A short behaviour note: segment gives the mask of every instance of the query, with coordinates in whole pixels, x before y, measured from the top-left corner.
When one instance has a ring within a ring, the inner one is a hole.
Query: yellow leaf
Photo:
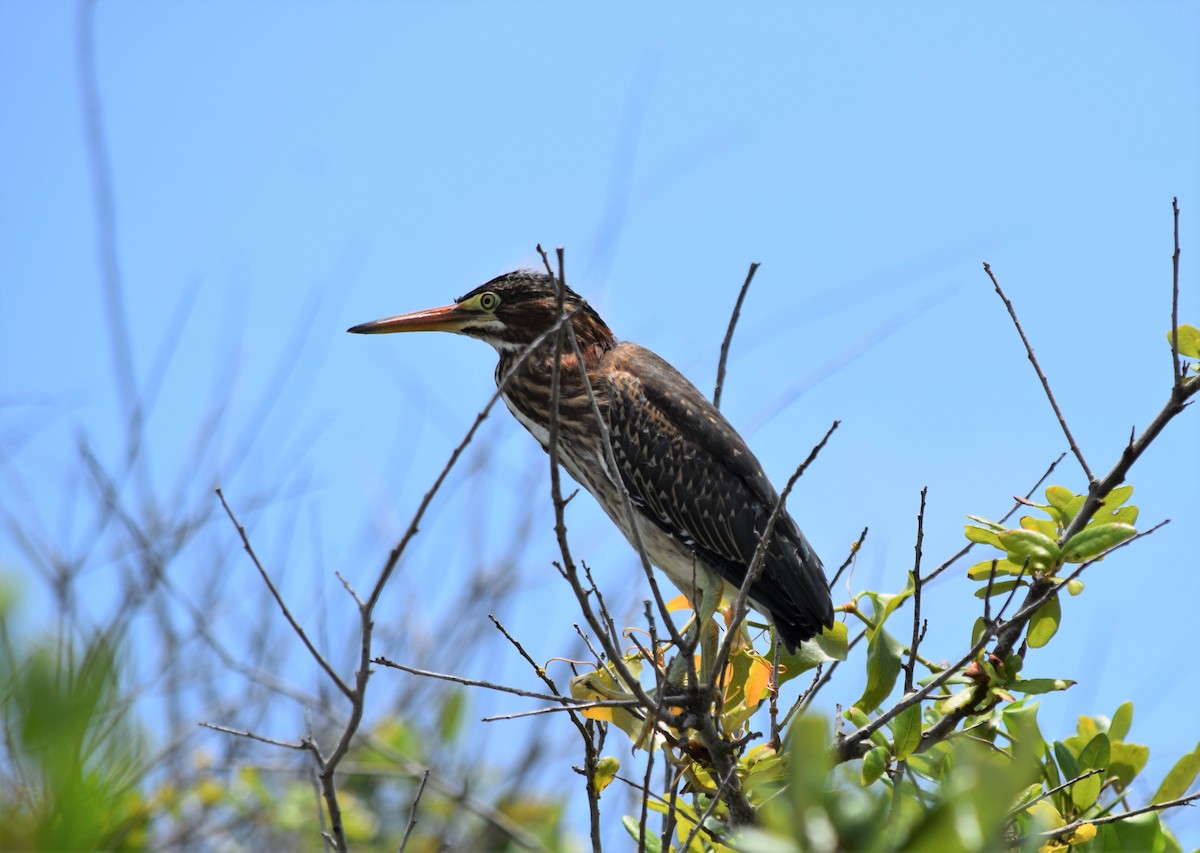
[[[1086,823],[1075,830],[1069,842],[1071,845],[1089,842],[1096,836],[1097,830],[1094,824]]]
[[[593,779],[596,792],[601,792],[612,782],[620,768],[620,762],[616,757],[610,756],[603,756],[597,763]]]
[[[763,659],[755,659],[752,664],[745,683],[745,702],[747,709],[756,708],[769,693],[772,668]]]
[[[692,610],[693,608],[691,603],[685,595],[680,594],[667,602],[666,607],[669,612],[676,612],[682,610]]]

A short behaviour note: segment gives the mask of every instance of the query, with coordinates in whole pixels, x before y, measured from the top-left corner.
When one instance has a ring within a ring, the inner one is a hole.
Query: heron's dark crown
[[[500,350],[527,346],[554,325],[558,316],[558,291],[556,281],[550,275],[530,270],[518,270],[499,276],[458,298],[455,303],[461,304],[490,292],[500,299],[492,313],[496,322],[484,326],[463,328],[462,333],[483,339]],[[605,351],[616,343],[612,332],[591,306],[580,296],[563,284],[563,311],[573,315],[572,325],[581,348],[599,347]]]

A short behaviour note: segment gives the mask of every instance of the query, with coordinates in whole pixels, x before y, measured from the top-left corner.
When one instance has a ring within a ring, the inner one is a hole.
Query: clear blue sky
[[[1015,305],[1092,467],[1107,471],[1130,433],[1158,411],[1169,383],[1170,197],[1181,199],[1184,249],[1181,318],[1199,324],[1198,8],[1195,3],[672,5],[101,2],[95,15],[98,76],[116,205],[118,258],[138,386],[155,391],[144,477],[162,493],[198,474],[177,500],[201,507],[222,484],[236,507],[264,490],[286,495],[248,518],[271,565],[288,565],[285,590],[302,616],[338,609],[338,569],[365,587],[446,457],[492,390],[492,351],[452,336],[356,338],[343,329],[378,316],[444,303],[499,273],[535,262],[534,244],[566,246],[568,277],[620,335],[653,348],[709,390],[728,314],[750,261],[762,262],[734,341],[724,408],[779,483],[836,417],[843,425],[789,505],[826,562],[837,565],[863,526],[872,528],[853,587],[898,590],[910,565],[919,489],[927,485],[926,559],[936,563],[960,547],[965,514],[1000,515],[1066,445],[1009,321],[980,266],[989,260]],[[41,519],[42,533],[82,541],[87,527],[63,491],[84,487],[75,446],[84,431],[108,465],[121,459],[123,430],[99,270],[97,217],[81,112],[73,4],[6,0],[0,10],[0,493],[7,515]],[[1061,636],[1026,667],[1081,684],[1042,703],[1045,734],[1066,737],[1079,713],[1110,713],[1127,697],[1137,704],[1132,738],[1150,744],[1152,779],[1200,737],[1196,656],[1198,423],[1194,410],[1179,420],[1133,471],[1144,524],[1171,517],[1168,528],[1090,571],[1084,596],[1068,601]],[[544,457],[508,415],[491,419],[481,438],[497,511],[482,514],[465,468],[438,502],[403,578],[404,594],[442,600],[454,582],[463,524],[502,534],[516,507],[547,499]],[[538,658],[560,653],[575,617],[566,587],[555,580],[550,516],[530,531],[524,600],[507,618]],[[572,528],[613,598],[634,607],[644,595],[628,550],[586,499],[573,504]],[[932,589],[927,607],[953,611],[929,630],[926,654],[956,658],[976,611],[972,585],[957,577]],[[32,622],[44,597],[7,529],[0,530],[2,570],[25,576]],[[228,402],[215,453],[196,456],[197,434],[217,402]],[[100,611],[113,555],[97,554],[92,572]],[[1069,457],[1051,479],[1080,491],[1086,483]],[[1200,843],[1195,812],[1173,820],[1185,843]],[[231,465],[247,428],[257,435],[244,465]],[[825,701],[850,703],[859,695],[850,679]],[[201,558],[183,587],[205,582]]]

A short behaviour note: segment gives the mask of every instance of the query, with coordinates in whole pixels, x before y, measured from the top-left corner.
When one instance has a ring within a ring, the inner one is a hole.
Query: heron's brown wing
[[[622,478],[633,499],[660,528],[692,550],[700,561],[739,588],[778,497],[758,462],[737,432],[697,389],[659,356],[634,344],[623,343],[606,355],[610,386],[609,421],[614,453]],[[790,516],[784,513],[777,522],[764,569],[749,596],[757,607],[769,613],[790,648],[833,622],[833,612],[821,562]]]

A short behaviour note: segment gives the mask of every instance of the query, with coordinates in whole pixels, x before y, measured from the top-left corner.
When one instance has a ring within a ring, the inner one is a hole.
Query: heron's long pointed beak
[[[364,334],[377,334],[425,331],[437,331],[458,332],[471,320],[475,318],[475,314],[457,304],[422,310],[377,320],[353,326],[346,331],[351,333]]]

